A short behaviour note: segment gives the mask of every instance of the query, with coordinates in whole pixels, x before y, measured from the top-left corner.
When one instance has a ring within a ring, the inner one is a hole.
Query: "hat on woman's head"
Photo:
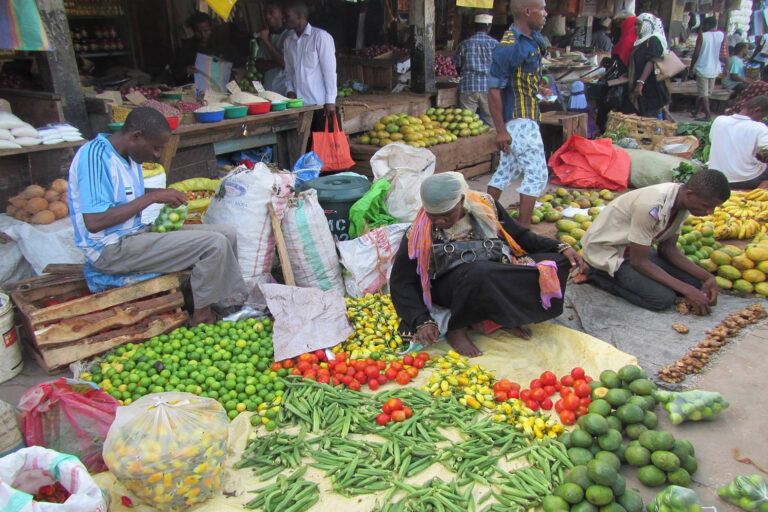
[[[477,14],[474,18],[474,22],[478,24],[492,24],[493,20],[493,16],[489,14]]]

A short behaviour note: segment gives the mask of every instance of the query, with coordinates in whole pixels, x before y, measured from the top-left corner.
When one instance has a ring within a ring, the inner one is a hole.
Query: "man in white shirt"
[[[308,8],[302,0],[289,0],[284,8],[286,26],[293,31],[285,41],[284,54],[287,96],[291,98],[302,98],[305,105],[324,105],[326,113],[335,112],[335,102],[337,94],[337,82],[335,46],[332,36],[328,32],[308,24]]]
[[[756,96],[748,101],[738,114],[717,117],[711,127],[709,136],[711,141],[710,157],[708,167],[722,172],[727,177],[732,188],[749,189],[758,188],[768,188],[768,173],[766,164],[756,158],[757,154],[768,151],[768,127],[761,120],[768,115],[768,96]]]

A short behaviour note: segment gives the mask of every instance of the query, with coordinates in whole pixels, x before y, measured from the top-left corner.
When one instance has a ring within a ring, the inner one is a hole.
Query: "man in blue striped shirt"
[[[493,127],[493,123],[488,106],[488,76],[494,48],[498,45],[498,41],[489,36],[493,17],[488,14],[479,14],[474,17],[475,34],[459,44],[453,59],[454,64],[460,72],[461,80],[459,86],[459,104],[461,108],[469,110],[474,113],[479,110],[484,121]]]
[[[193,325],[216,321],[211,308],[213,304],[232,305],[243,300],[246,289],[236,255],[236,233],[232,227],[211,225],[185,226],[182,230],[163,233],[150,232],[141,221],[141,211],[155,203],[176,207],[186,203],[185,194],[173,189],[144,189],[141,163],[156,160],[172,134],[166,118],[158,111],[150,108],[137,108],[130,113],[121,129],[110,136],[100,135],[79,149],[70,166],[68,192],[69,211],[74,228],[76,245],[82,249],[93,268],[106,274],[125,274],[143,272],[172,273],[192,267],[190,282],[194,302]]]

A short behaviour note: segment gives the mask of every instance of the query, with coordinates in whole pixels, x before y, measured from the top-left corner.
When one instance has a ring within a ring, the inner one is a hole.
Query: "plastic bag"
[[[348,169],[356,164],[351,157],[349,142],[346,135],[340,128],[338,124],[338,119],[335,113],[330,115],[333,117],[333,126],[329,127],[328,119],[326,115],[324,130],[317,132],[312,132],[313,150],[324,163],[322,171],[340,171]]]
[[[19,512],[107,512],[109,504],[107,497],[94,481],[84,466],[76,457],[38,446],[33,446],[19,450],[0,459],[0,510]],[[64,503],[34,502],[32,494],[36,493],[42,486],[53,484],[58,482],[71,494]]]
[[[286,246],[297,286],[318,288],[324,291],[335,289],[344,295],[344,286],[341,274],[341,268],[333,237],[323,210],[318,201],[316,189],[310,189],[297,195],[296,199],[289,202],[282,220],[282,228]]]
[[[297,189],[304,183],[319,176],[324,164],[318,155],[314,151],[310,151],[299,158],[292,168],[292,172],[296,174],[295,186]]]
[[[700,512],[701,508],[698,496],[694,490],[679,486],[671,485],[656,495],[655,499],[648,503],[646,508],[648,512],[657,512],[661,511],[668,512]]]
[[[674,181],[674,174],[673,170],[678,167],[680,163],[687,160],[675,156],[642,149],[625,149],[624,151],[629,154],[631,163],[630,172],[630,183],[633,187],[638,188]]]
[[[393,261],[404,235],[410,224],[402,223],[377,228],[353,240],[337,242],[337,247],[341,256],[341,263],[348,270],[349,275],[344,277],[347,295],[358,299],[368,293],[374,293],[384,288],[387,284],[391,271]]]
[[[167,204],[163,206],[163,207],[154,222],[151,229],[153,232],[162,233],[175,231],[181,229],[187,216],[187,208],[185,204],[174,208]]]
[[[184,192],[187,197],[187,222],[201,222],[210,203],[213,195],[221,180],[200,177],[198,178],[193,178],[174,183],[168,186],[169,188]]]
[[[158,164],[152,164],[144,163],[142,166],[144,185],[144,189],[166,189],[167,176],[162,165]],[[141,221],[144,225],[153,223],[159,214],[163,206],[163,204],[155,203],[142,210],[141,215]]]
[[[674,424],[679,424],[686,421],[714,420],[724,408],[729,407],[729,403],[718,393],[709,391],[693,390],[682,392],[672,392],[660,390],[655,395],[658,400],[664,404],[664,408],[669,412],[670,421]]]
[[[120,406],[117,400],[91,383],[62,378],[55,381],[42,383],[27,390],[20,399],[18,408],[21,412],[22,429],[27,446],[36,445],[77,456],[91,473],[103,471],[107,468],[101,456],[103,442],[115,417],[115,411]]]
[[[726,486],[720,487],[717,492],[722,499],[739,507],[745,510],[750,511],[758,510],[762,512],[768,512],[768,484],[762,476],[755,474],[749,476],[737,476]]]
[[[407,223],[413,222],[421,206],[420,191],[421,182],[435,172],[436,158],[432,152],[424,148],[415,148],[399,142],[395,142],[387,145],[376,152],[371,158],[370,162],[375,181],[385,177],[392,186],[386,200],[386,204],[389,214],[396,218],[398,222]]]
[[[357,238],[367,229],[372,229],[383,226],[398,223],[396,219],[388,213],[385,199],[391,188],[391,186],[387,180],[377,180],[363,197],[354,203],[350,209],[349,217],[350,221],[349,234],[351,239]]]
[[[161,272],[147,272],[143,273],[139,272],[134,273],[114,274],[107,274],[94,269],[91,263],[86,261],[83,267],[83,274],[90,292],[96,293],[110,289],[136,284],[163,275]]]
[[[104,446],[104,460],[117,479],[144,502],[163,511],[185,510],[191,505],[207,500],[221,488],[221,474],[225,468],[225,458],[228,433],[228,423],[226,411],[216,400],[187,393],[170,392],[146,395],[128,406],[120,407]]]

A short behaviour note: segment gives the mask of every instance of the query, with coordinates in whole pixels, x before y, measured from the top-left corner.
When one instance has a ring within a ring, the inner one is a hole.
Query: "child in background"
[[[597,133],[598,129],[594,118],[587,102],[584,83],[578,79],[571,84],[570,92],[571,92],[568,111],[571,112],[582,113],[586,113],[588,118],[588,138],[593,139]]]

